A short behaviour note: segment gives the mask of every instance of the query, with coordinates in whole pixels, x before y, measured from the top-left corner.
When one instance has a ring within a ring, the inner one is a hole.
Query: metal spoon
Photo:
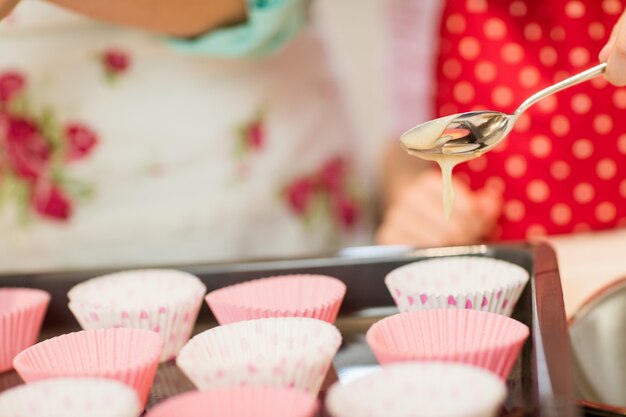
[[[538,101],[554,93],[591,79],[604,73],[606,68],[606,62],[596,66],[544,89],[531,96],[522,103],[512,115],[488,110],[462,113],[444,117],[427,122],[417,126],[404,133],[401,137],[401,144],[411,153],[429,159],[436,159],[438,155],[455,155],[471,157],[471,154],[480,155],[490,150],[505,138],[512,129],[521,114]]]

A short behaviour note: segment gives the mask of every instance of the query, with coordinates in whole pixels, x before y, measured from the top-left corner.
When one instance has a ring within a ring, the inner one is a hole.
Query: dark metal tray
[[[397,312],[384,284],[384,276],[393,269],[410,262],[427,258],[457,255],[476,255],[493,257],[515,263],[529,271],[531,278],[516,307],[512,317],[530,326],[531,333],[507,382],[509,393],[503,414],[509,416],[571,417],[579,415],[575,403],[575,395],[566,321],[558,269],[555,254],[551,248],[544,244],[519,243],[520,244],[442,248],[408,251],[391,255],[312,258],[308,259],[264,261],[232,264],[218,264],[177,267],[199,276],[207,286],[209,291],[238,282],[265,276],[292,273],[314,273],[334,276],[346,283],[348,289],[337,323],[344,337],[344,342],[334,361],[334,366],[328,376],[322,391],[338,378],[343,381],[369,370],[377,363],[364,340],[365,331],[372,323],[385,316]],[[0,276],[0,286],[25,286],[45,289],[52,294],[52,301],[42,331],[42,339],[80,329],[67,307],[67,291],[78,282],[110,271],[98,270],[4,276]],[[163,399],[194,388],[173,363],[169,362],[161,365],[153,386],[148,404],[148,409]],[[205,303],[199,316],[196,333],[212,326],[215,322]],[[22,382],[15,372],[0,373],[0,391]]]

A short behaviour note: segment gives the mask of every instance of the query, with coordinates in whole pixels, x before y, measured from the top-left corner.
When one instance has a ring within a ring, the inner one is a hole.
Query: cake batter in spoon
[[[523,112],[540,100],[552,94],[591,79],[604,73],[606,68],[606,62],[596,66],[544,89],[531,96],[522,103],[513,114],[508,114],[489,110],[461,113],[443,117],[419,125],[404,133],[401,137],[401,144],[409,153],[423,159],[437,162],[442,169],[444,191],[443,195],[445,215],[449,218],[451,214],[454,198],[454,193],[451,181],[451,176],[454,166],[462,162],[479,157],[490,150],[506,138]]]

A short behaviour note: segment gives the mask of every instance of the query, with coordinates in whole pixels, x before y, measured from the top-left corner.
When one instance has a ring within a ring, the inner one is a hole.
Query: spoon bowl
[[[606,62],[596,66],[542,90],[536,93],[523,102],[512,115],[490,110],[461,113],[443,117],[421,124],[404,133],[401,137],[401,143],[408,152],[424,159],[433,160],[440,159],[446,156],[457,156],[466,159],[479,156],[490,150],[507,137],[521,114],[538,101],[550,95],[605,73]]]
[[[416,126],[402,135],[401,140],[402,145],[409,151],[426,155],[435,155],[439,154],[452,155],[474,153],[481,154],[490,150],[506,137],[516,122],[518,116],[492,111],[477,111],[473,112],[462,113],[444,117]],[[431,138],[430,141],[424,141],[424,138]],[[434,143],[431,139],[435,138]]]

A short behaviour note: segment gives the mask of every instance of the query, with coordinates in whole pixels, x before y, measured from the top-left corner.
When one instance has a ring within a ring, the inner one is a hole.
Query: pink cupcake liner
[[[224,324],[251,319],[274,317],[305,317],[319,319],[330,323],[334,323],[346,291],[346,285],[336,278],[320,275],[286,275],[258,279],[226,287],[211,292],[204,298],[220,324]]]
[[[423,310],[402,313],[387,317],[371,326],[366,335],[367,342],[381,364],[408,361],[448,361],[465,363],[487,369],[506,379],[529,333],[528,327],[521,323],[506,316],[473,310],[462,310],[446,309],[444,310]]]
[[[127,385],[111,379],[80,377],[72,378],[53,378],[18,386],[0,394],[0,415],[4,417],[49,417],[53,416],[66,417],[137,417],[141,411],[139,400],[135,391]]]
[[[146,417],[173,417],[177,416],[196,417],[313,417],[318,409],[317,399],[310,394],[296,389],[290,388],[267,386],[248,386],[244,387],[235,387],[205,391],[195,391],[174,397],[156,406],[148,413]]]
[[[197,387],[202,390],[243,385],[273,385],[299,388],[314,395],[318,393],[336,352],[341,344],[341,334],[335,326],[324,321],[307,318],[290,317],[286,318],[267,318],[238,322],[213,328],[194,336],[181,351],[175,362]]]
[[[154,332],[145,330],[119,328],[121,329],[109,329],[87,330],[62,335],[41,342],[23,351],[16,356],[13,362],[14,367],[26,383],[56,377],[88,376],[115,379],[134,387],[143,406],[146,402],[157,368],[163,345],[161,337]]]
[[[173,359],[191,336],[196,319],[207,287],[195,276],[178,270],[156,269],[126,271],[102,276],[81,283],[72,288],[68,293],[69,302],[68,306],[83,329],[120,328],[135,328],[156,331],[163,338],[164,346],[160,361]]]
[[[415,262],[395,269],[386,276],[385,283],[400,312],[430,309],[472,309],[510,316],[529,278],[528,272],[518,265],[493,258],[472,256],[460,256],[456,257],[446,257]]]
[[[334,417],[495,417],[506,396],[506,385],[496,375],[480,368],[463,364],[435,362],[409,362],[405,363],[385,366],[380,370],[346,384],[335,383],[330,389],[325,400],[326,409]]]
[[[45,314],[50,301],[50,294],[42,290],[26,288],[0,288],[0,373],[12,369],[12,361],[19,352],[37,342]]]

